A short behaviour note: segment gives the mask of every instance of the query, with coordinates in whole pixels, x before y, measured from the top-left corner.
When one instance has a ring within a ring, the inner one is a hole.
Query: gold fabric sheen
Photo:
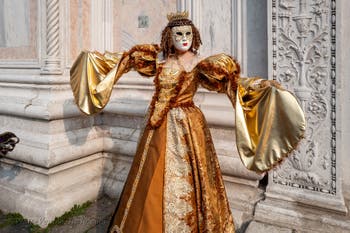
[[[132,68],[137,71],[142,75],[147,76],[155,75],[156,69],[155,63],[156,59],[157,46],[151,45],[141,45],[133,47],[135,51],[122,53],[114,53],[106,52],[104,55],[97,52],[82,51],[74,63],[70,71],[71,80],[70,81],[74,97],[77,105],[82,112],[88,115],[94,114],[100,112],[105,107],[109,100],[113,86],[123,74],[127,72]]]
[[[217,157],[207,124],[199,108],[193,104],[193,97],[199,85],[213,91],[226,93],[236,110],[236,144],[243,163],[247,168],[259,173],[269,170],[285,158],[296,146],[303,135],[305,128],[305,118],[294,96],[274,82],[255,78],[238,78],[240,68],[232,58],[224,54],[209,57],[199,62],[189,73],[181,66],[171,66],[166,63],[158,63],[156,58],[159,47],[152,45],[137,45],[128,52],[120,54],[107,53],[103,55],[96,52],[83,52],[78,58],[71,70],[71,83],[77,105],[86,115],[98,112],[107,104],[114,84],[124,72],[134,69],[145,76],[155,75],[156,90],[150,107],[147,126],[142,135],[126,182],[110,226],[110,232],[137,233],[188,232],[231,233],[235,231],[233,222]]]
[[[81,111],[86,114],[93,114],[102,110],[108,102],[115,81],[116,76],[121,58],[120,54],[115,54],[107,53],[103,55],[97,52],[92,52],[82,51],[75,63],[73,65],[70,72],[71,78],[71,84],[76,103]],[[105,87],[103,91],[96,92],[96,89],[98,85]]]
[[[272,86],[263,86],[259,85],[260,78],[241,78],[239,82],[236,101],[236,140],[238,150],[243,164],[249,169],[260,173],[269,170],[285,158],[295,148],[302,137],[303,137],[306,126],[303,112],[294,96],[288,91]]]

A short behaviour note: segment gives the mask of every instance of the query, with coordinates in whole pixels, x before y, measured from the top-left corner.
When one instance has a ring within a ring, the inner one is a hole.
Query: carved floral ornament
[[[281,168],[274,171],[273,176],[274,183],[332,194],[336,194],[335,123],[335,0],[301,0],[297,1],[289,0],[272,0],[272,45],[273,78],[279,81],[296,94],[306,115],[308,126],[306,136],[299,148]]]

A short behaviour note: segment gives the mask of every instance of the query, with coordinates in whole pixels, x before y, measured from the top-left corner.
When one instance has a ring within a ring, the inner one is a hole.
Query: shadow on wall
[[[17,162],[16,163],[11,165],[7,165],[7,167],[11,167],[10,168],[6,168],[6,165],[4,166],[1,162],[0,165],[0,180],[6,179],[6,181],[11,181],[19,174],[22,169],[21,170],[22,164],[23,163]]]
[[[71,145],[80,146],[85,145],[89,137],[93,137],[93,131],[99,131],[94,127],[100,125],[96,119],[96,115],[88,116],[80,112],[78,108],[75,103],[73,98],[65,100],[63,107],[63,119],[66,135]]]

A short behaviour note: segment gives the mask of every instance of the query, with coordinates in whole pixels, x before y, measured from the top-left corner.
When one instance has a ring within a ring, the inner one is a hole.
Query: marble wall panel
[[[114,31],[114,35],[113,42],[115,51],[121,51],[129,49],[135,44],[150,43],[160,43],[160,36],[162,29],[166,26],[167,22],[166,15],[171,11],[176,11],[176,0],[157,0],[151,1],[141,0],[139,1],[133,0],[114,1],[114,9],[113,13],[114,17],[114,23],[113,27]],[[147,21],[142,24],[141,20]]]
[[[348,169],[348,164],[350,164],[350,158],[349,154],[350,148],[350,144],[346,142],[348,142],[350,138],[350,90],[349,92],[350,84],[350,68],[349,64],[350,58],[350,47],[349,43],[350,33],[350,29],[349,25],[350,19],[350,14],[348,10],[350,7],[350,1],[342,1],[337,3],[337,8],[344,9],[337,11],[337,47],[337,62],[339,66],[337,70],[338,76],[344,78],[338,78],[337,82],[340,84],[340,89],[338,90],[338,94],[337,98],[340,100],[339,104],[338,113],[341,115],[337,128],[342,129],[338,131],[339,137],[343,140],[339,140],[337,148],[342,155],[340,163],[342,164],[343,180],[343,189],[345,198],[348,200],[348,208],[350,205],[350,169]]]
[[[226,53],[230,54],[232,49],[231,39],[232,31],[232,4],[231,0],[224,0],[215,2],[215,4],[210,0],[202,0],[201,3],[201,25],[198,26],[201,33],[202,41],[203,44],[200,50],[201,55],[206,56],[218,53]]]
[[[2,0],[0,3],[0,61],[17,60],[32,60],[38,58],[38,18],[39,6],[37,0]]]
[[[247,12],[246,16],[247,18],[245,28],[246,26],[247,39],[246,37],[247,47],[246,49],[247,53],[247,59],[246,63],[247,69],[247,75],[251,77],[252,76],[256,76],[267,77],[268,69],[268,62],[267,35],[267,1],[255,0],[247,0],[246,3]]]
[[[0,1],[0,16],[1,20],[0,29],[0,47],[12,47],[29,46],[29,22],[30,24],[29,17],[29,1],[27,0],[23,1],[17,0],[10,1],[8,0]],[[16,20],[12,19],[16,18]]]
[[[69,56],[68,60],[70,65],[74,61],[79,54],[82,49],[91,50],[91,44],[91,29],[91,0],[71,0],[69,8],[70,10],[69,14],[70,16],[69,33],[70,47]]]

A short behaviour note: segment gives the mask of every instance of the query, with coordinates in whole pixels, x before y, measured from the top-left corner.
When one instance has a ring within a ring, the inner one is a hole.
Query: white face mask
[[[189,50],[192,44],[193,36],[192,28],[190,25],[186,25],[184,26],[176,26],[172,28],[172,41],[176,50],[180,51],[181,52],[185,52]]]

